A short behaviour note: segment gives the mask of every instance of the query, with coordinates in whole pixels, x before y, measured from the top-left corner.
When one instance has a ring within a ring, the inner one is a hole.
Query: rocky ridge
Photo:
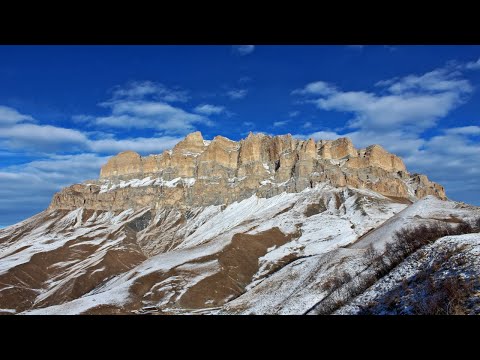
[[[70,186],[55,194],[49,208],[71,210],[81,207],[94,210],[109,210],[139,209],[145,207],[187,209],[194,206],[225,205],[254,196],[268,198],[285,192],[290,193],[300,192],[307,188],[312,188],[321,183],[327,183],[334,187],[346,187],[371,190],[400,201],[414,201],[430,194],[440,199],[446,199],[444,187],[431,181],[424,175],[410,174],[400,158],[388,152],[378,145],[373,145],[364,149],[356,150],[349,138],[316,141],[295,139],[290,135],[272,136],[250,133],[248,137],[237,142],[218,135],[211,141],[204,140],[200,132],[193,132],[173,148],[160,154],[143,157],[132,151],[123,152],[111,158],[101,169],[100,179]]]

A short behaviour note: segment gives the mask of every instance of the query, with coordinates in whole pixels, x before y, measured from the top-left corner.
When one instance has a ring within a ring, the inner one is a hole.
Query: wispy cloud
[[[354,50],[361,50],[366,46],[364,45],[347,45],[346,48]]]
[[[8,128],[3,128],[0,132],[0,146],[4,148],[51,152],[60,150],[67,151],[77,151],[82,148],[87,140],[86,136],[82,132],[75,130],[47,125],[25,124],[18,124]]]
[[[212,121],[201,115],[188,112],[178,107],[175,107],[167,103],[137,100],[138,101],[120,101],[110,102],[104,106],[110,107],[111,115],[95,118],[95,124],[103,127],[124,128],[157,129],[170,133],[182,134],[194,130],[194,124],[212,125]]]
[[[172,147],[181,140],[181,136],[161,134],[151,138],[145,138],[141,137],[128,139],[117,139],[111,134],[100,131],[84,132],[78,130],[48,125],[41,125],[34,123],[12,123],[11,120],[9,125],[4,125],[0,132],[0,148],[10,151],[18,150],[36,152],[43,154],[85,152],[95,152],[105,154],[115,154],[121,151],[130,150],[138,151],[143,154],[150,153],[156,153]],[[127,115],[119,114],[104,120],[110,125],[116,126],[118,120],[118,127],[128,127],[130,122],[138,121],[140,119]],[[14,114],[19,121],[26,119],[35,121],[32,116],[23,115],[16,110],[10,108],[9,113]],[[171,126],[185,126],[185,118],[178,118],[178,125],[172,120]],[[142,109],[148,114],[159,114],[155,109]],[[148,128],[148,124],[139,124]],[[144,117],[142,121],[148,121]]]
[[[20,113],[15,109],[8,107],[4,106],[0,106],[0,127],[4,125],[10,125],[25,121],[33,121],[33,118],[29,115],[22,114]]]
[[[185,102],[189,100],[190,96],[188,95],[188,91],[177,88],[169,88],[163,84],[150,81],[133,81],[123,85],[117,85],[112,90],[112,100],[125,99],[145,99],[149,97],[153,99],[168,102]]]
[[[294,90],[292,92],[293,95],[331,95],[337,93],[337,90],[335,86],[326,82],[322,81],[316,81],[308,84],[303,88]]]
[[[410,126],[410,130],[418,132],[435,125],[436,121],[464,102],[465,98],[474,90],[469,81],[461,77],[460,73],[443,68],[421,75],[410,75],[400,78],[396,78],[377,82],[377,87],[385,88],[387,92],[378,94],[364,91],[341,91],[331,84],[321,81],[314,82],[306,85],[303,89],[294,90],[293,95],[303,95],[307,97],[306,101],[314,104],[320,109],[330,111],[351,112],[354,116],[347,125],[351,128],[366,128],[389,132],[393,127],[404,126]]]
[[[473,61],[469,62],[465,65],[466,69],[472,70],[476,70],[480,69],[480,57],[477,61]]]
[[[445,133],[449,135],[480,135],[480,126],[463,126],[465,127],[460,127],[445,129]]]
[[[297,117],[300,113],[300,111],[290,111],[288,114],[289,117]]]
[[[201,114],[208,115],[220,114],[226,111],[224,106],[220,106],[209,104],[202,104],[195,107],[194,112]]]
[[[250,54],[255,50],[255,46],[253,45],[233,45],[232,48],[233,52],[241,56],[244,56]]]
[[[182,137],[166,136],[157,136],[159,137],[145,138],[118,139],[109,138],[105,139],[91,140],[87,141],[87,148],[92,151],[104,154],[115,154],[119,152],[128,150],[135,151],[143,155],[150,154],[158,154],[164,150],[173,148],[175,144],[182,140]]]
[[[289,120],[284,120],[282,121],[277,121],[273,123],[273,126],[276,127],[282,127],[288,124],[289,122]]]
[[[302,126],[302,128],[306,128],[305,129],[313,127],[312,126],[312,122],[309,121],[305,122]]]
[[[94,116],[87,114],[78,114],[71,119],[75,122],[81,122],[104,129],[153,129],[164,132],[164,135],[172,135],[185,134],[196,129],[196,125],[200,124],[210,126],[214,123],[206,116],[218,113],[222,107],[205,104],[198,106],[191,112],[177,105],[170,104],[174,102],[183,102],[188,101],[187,90],[170,89],[161,84],[145,81],[143,82],[131,82],[126,85],[115,87],[109,100],[99,103],[99,106],[109,110],[109,113],[103,116]]]
[[[77,114],[79,115],[73,115],[72,117],[72,121],[76,123],[91,123],[95,121],[95,116],[82,114]]]
[[[244,76],[240,78],[239,77],[238,83],[240,84],[244,84],[252,82],[254,80],[250,77],[248,76]]]
[[[81,149],[87,140],[87,138],[81,131],[48,125],[39,125],[31,115],[22,114],[15,109],[8,107],[0,106],[0,148],[11,150],[15,150],[45,152],[51,152],[66,149],[67,153]]]
[[[248,90],[244,89],[234,89],[227,92],[227,96],[234,100],[241,99],[245,98],[248,92]]]
[[[316,132],[307,134],[296,134],[292,136],[297,138],[304,139],[309,139],[311,138],[317,141],[320,140],[334,140],[339,138],[343,136],[336,133],[337,132],[325,131],[320,131]]]

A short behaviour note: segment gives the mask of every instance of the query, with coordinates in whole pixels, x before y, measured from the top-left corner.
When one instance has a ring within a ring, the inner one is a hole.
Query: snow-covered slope
[[[372,242],[378,249],[391,239],[394,231],[404,226],[433,221],[455,222],[459,219],[472,220],[480,215],[478,208],[428,197],[412,205],[397,202],[372,191],[347,188],[336,188],[321,184],[312,189],[308,188],[299,193],[285,193],[269,198],[252,197],[226,206],[211,206],[186,210],[147,208],[117,212],[87,210],[82,208],[71,211],[63,210],[46,211],[13,226],[0,230],[0,313],[46,314],[119,313],[143,312],[168,313],[213,313],[302,314],[312,310],[325,294],[321,287],[328,275],[340,268],[354,274],[362,271],[365,249]]]
[[[227,304],[224,309],[224,313],[257,314],[295,314],[316,313],[316,305],[321,303],[331,292],[325,289],[324,284],[337,274],[347,272],[353,281],[362,275],[364,271],[369,265],[365,260],[365,253],[370,243],[379,251],[383,251],[386,243],[393,241],[393,236],[396,231],[406,227],[414,227],[424,223],[457,221],[463,219],[470,222],[480,217],[480,209],[461,203],[439,200],[433,197],[427,197],[407,207],[372,231],[361,237],[353,245],[332,249],[325,253],[315,254],[292,262],[241,296]]]
[[[428,302],[431,296],[426,288],[430,279],[438,284],[445,279],[452,279],[456,282],[468,281],[472,286],[471,296],[466,294],[469,311],[464,313],[480,314],[480,233],[473,233],[461,235],[444,237],[414,253],[392,271],[347,305],[338,310],[335,314],[356,314],[362,312],[362,308],[373,314],[408,314],[429,313]],[[434,289],[433,296],[437,295],[438,289]],[[465,292],[465,288],[458,291]]]

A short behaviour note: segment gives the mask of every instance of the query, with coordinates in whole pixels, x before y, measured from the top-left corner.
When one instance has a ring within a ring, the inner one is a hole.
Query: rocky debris
[[[285,192],[299,192],[320,183],[328,183],[335,187],[349,187],[373,190],[383,195],[413,201],[428,195],[433,195],[441,199],[446,199],[443,187],[429,180],[425,175],[409,174],[402,160],[376,144],[357,151],[349,138],[316,141],[295,139],[290,135],[272,136],[250,133],[246,138],[237,142],[218,135],[211,141],[204,140],[200,131],[190,134],[173,148],[160,154],[143,157],[132,151],[123,152],[111,158],[101,169],[100,180],[71,186],[54,195],[49,209],[73,209],[80,207],[97,210],[117,210],[146,207],[156,208],[171,207],[182,209],[190,207],[227,204],[247,198],[255,194],[261,197],[270,197]]]

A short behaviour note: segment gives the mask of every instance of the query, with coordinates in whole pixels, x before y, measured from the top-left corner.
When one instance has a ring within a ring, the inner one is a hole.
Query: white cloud
[[[304,88],[300,89],[297,89],[293,91],[292,92],[293,95],[329,95],[333,94],[337,92],[336,88],[332,85],[326,82],[322,81],[318,81],[307,84]]]
[[[273,126],[276,127],[282,127],[289,123],[289,120],[285,120],[281,121],[277,121],[273,123]]]
[[[397,127],[409,127],[409,131],[420,132],[436,124],[437,120],[447,114],[465,101],[465,97],[472,92],[473,88],[468,80],[462,78],[458,71],[446,69],[433,70],[423,75],[411,75],[401,78],[396,78],[377,82],[377,87],[385,87],[388,94],[378,94],[362,91],[340,91],[334,85],[319,81],[307,84],[303,89],[294,90],[292,94],[306,96],[308,102],[313,103],[322,110],[352,113],[354,116],[348,124],[350,128],[371,129],[381,132],[388,132]]]
[[[359,128],[369,127],[384,131],[389,131],[394,127],[410,125],[412,131],[420,131],[426,128],[433,126],[439,118],[447,114],[461,103],[460,94],[452,92],[448,92],[437,94],[412,95],[408,94],[379,96],[369,93],[359,91],[357,92],[339,92],[327,98],[315,100],[315,102],[318,108],[326,110],[334,110],[354,113],[357,116],[350,121],[350,127]]]
[[[244,122],[241,124],[245,127],[251,128],[255,126],[256,125],[252,122],[248,121]]]
[[[247,95],[248,91],[249,90],[243,89],[234,89],[227,92],[227,96],[234,100],[238,99],[242,99]]]
[[[242,56],[250,54],[255,50],[255,46],[253,45],[233,45],[232,48],[234,52]]]
[[[111,134],[99,131],[87,132],[49,125],[40,125],[29,123],[13,123],[11,120],[9,125],[5,124],[0,133],[0,149],[11,151],[29,152],[33,154],[88,152],[95,152],[105,154],[115,154],[122,151],[129,150],[137,151],[142,154],[157,153],[172,147],[183,138],[178,136],[159,134],[151,139],[142,137],[127,139],[117,139]],[[171,128],[173,133],[181,132],[188,130],[188,126],[197,121],[206,121],[199,115],[186,113],[167,104],[149,103],[132,102],[115,102],[113,108],[113,112],[119,115],[95,119],[95,121],[117,127],[155,127],[167,130]],[[9,114],[9,119],[35,121],[32,117],[23,115],[14,109],[9,108],[3,114]],[[161,125],[155,124],[154,120],[149,119],[151,115],[165,120]],[[121,113],[129,111],[138,117]]]
[[[300,113],[300,111],[292,111],[288,113],[288,116],[291,117],[297,117]]]
[[[415,93],[428,91],[429,92],[441,92],[450,91],[461,94],[462,93],[470,93],[473,89],[468,80],[461,78],[461,73],[445,68],[437,69],[419,76],[417,75],[409,75],[399,79],[397,78],[378,82],[376,86],[388,86],[389,91],[394,94],[399,94],[409,92],[413,92]]]
[[[225,107],[208,104],[202,104],[195,107],[194,112],[202,114],[207,115],[219,114],[225,112]]]
[[[183,134],[194,130],[194,124],[213,125],[212,121],[201,115],[190,113],[178,107],[165,103],[139,100],[133,101],[116,101],[103,104],[111,109],[111,115],[97,118],[95,120],[96,125],[118,128],[130,128],[153,129],[161,130],[170,133]]]
[[[312,127],[312,123],[308,121],[306,122],[301,126],[304,128],[308,128]]]
[[[480,58],[476,61],[469,62],[465,65],[466,69],[472,70],[476,70],[480,69]]]
[[[90,151],[107,154],[115,154],[122,151],[129,150],[137,151],[142,154],[158,153],[166,149],[172,148],[183,137],[173,136],[159,136],[152,138],[115,139],[111,134],[107,134],[100,132],[94,132],[95,138],[90,137],[86,134],[76,130],[46,125],[24,124],[18,124],[12,127],[2,129],[0,133],[0,147],[11,150],[16,150],[44,153]]]
[[[28,150],[47,152],[58,151],[73,151],[81,149],[87,141],[87,137],[79,131],[75,130],[47,125],[25,124],[16,124],[10,127],[4,128],[0,131],[0,146],[4,148]]]
[[[312,138],[316,141],[321,140],[334,140],[344,136],[345,135],[340,135],[334,132],[328,131],[319,131],[314,133],[306,134],[297,134],[293,135],[293,137],[303,139],[308,139]]]
[[[80,114],[72,116],[72,121],[76,123],[91,123],[95,121],[95,117],[91,115]]]
[[[134,129],[155,129],[164,132],[168,135],[175,134],[185,134],[194,130],[196,124],[213,125],[212,121],[203,115],[192,113],[180,107],[171,105],[170,102],[184,102],[188,100],[187,92],[183,90],[170,89],[161,84],[148,81],[141,82],[131,82],[123,86],[115,86],[111,99],[98,105],[110,110],[110,113],[104,116],[94,117],[85,114],[76,116],[72,119],[77,122],[85,122],[90,125],[95,125],[103,127]],[[218,112],[219,108],[197,108],[196,110],[204,111],[204,115],[209,110]]]
[[[16,110],[12,108],[4,106],[0,106],[0,126],[5,125],[10,125],[25,121],[33,121],[33,118],[29,115],[22,114],[20,113]]]
[[[349,49],[358,50],[362,50],[365,46],[366,45],[347,45],[346,47]]]
[[[114,139],[110,139],[92,140],[88,141],[88,148],[92,151],[100,153],[115,154],[123,151],[130,150],[135,151],[143,155],[150,154],[156,154],[160,153],[164,150],[173,148],[177,143],[183,139],[182,137],[164,136],[153,138],[142,138],[122,139],[118,140]]]
[[[452,128],[445,130],[446,133],[452,135],[480,135],[480,126],[467,126],[463,127]]]
[[[185,102],[189,100],[188,91],[185,90],[169,88],[162,84],[149,81],[133,81],[124,85],[115,87],[112,91],[112,100],[125,99],[135,100],[136,99],[143,99],[151,97],[155,100],[158,100],[168,102]]]

